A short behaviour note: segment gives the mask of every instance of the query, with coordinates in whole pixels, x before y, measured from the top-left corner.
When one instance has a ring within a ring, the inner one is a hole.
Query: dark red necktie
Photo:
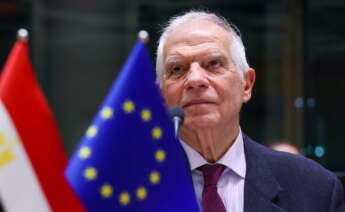
[[[217,184],[220,177],[225,168],[225,166],[219,164],[216,164],[212,165],[204,165],[198,168],[203,173],[204,179],[204,186],[202,194],[202,202],[203,212],[226,212],[226,210],[222,201],[217,191]]]

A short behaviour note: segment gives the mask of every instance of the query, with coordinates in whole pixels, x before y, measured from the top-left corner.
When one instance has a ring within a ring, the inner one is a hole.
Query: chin
[[[214,104],[194,104],[196,105],[189,106],[185,108],[184,107],[184,112],[185,112],[187,116],[199,116],[208,115],[216,112]]]
[[[184,125],[187,129],[194,130],[205,128],[208,128],[217,126],[220,122],[220,121],[217,117],[210,115],[202,115],[200,116],[186,117]]]

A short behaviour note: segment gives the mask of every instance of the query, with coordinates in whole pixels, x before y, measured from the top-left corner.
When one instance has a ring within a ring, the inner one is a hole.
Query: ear
[[[245,72],[243,78],[244,82],[244,89],[243,96],[242,100],[244,104],[245,103],[248,102],[251,98],[252,91],[255,81],[255,70],[251,68],[249,68],[249,70]]]

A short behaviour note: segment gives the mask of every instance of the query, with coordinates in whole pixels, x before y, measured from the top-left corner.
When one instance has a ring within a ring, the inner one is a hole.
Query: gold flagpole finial
[[[22,28],[18,30],[17,33],[17,40],[22,41],[28,42],[26,41],[28,41],[28,37],[29,35],[28,30],[27,30],[23,28]]]
[[[147,31],[143,30],[139,31],[138,35],[138,39],[144,43],[147,43],[149,40],[149,33]]]

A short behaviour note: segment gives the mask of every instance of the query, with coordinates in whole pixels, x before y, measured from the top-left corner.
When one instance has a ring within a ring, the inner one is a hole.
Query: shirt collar
[[[244,147],[242,134],[241,129],[235,141],[232,145],[222,157],[215,163],[221,164],[225,166],[233,171],[238,175],[243,178],[245,178],[246,168],[246,163],[244,151]],[[203,165],[208,164],[209,164],[200,154],[187,144],[181,140],[182,147],[183,147],[189,161],[191,170],[192,171]]]

